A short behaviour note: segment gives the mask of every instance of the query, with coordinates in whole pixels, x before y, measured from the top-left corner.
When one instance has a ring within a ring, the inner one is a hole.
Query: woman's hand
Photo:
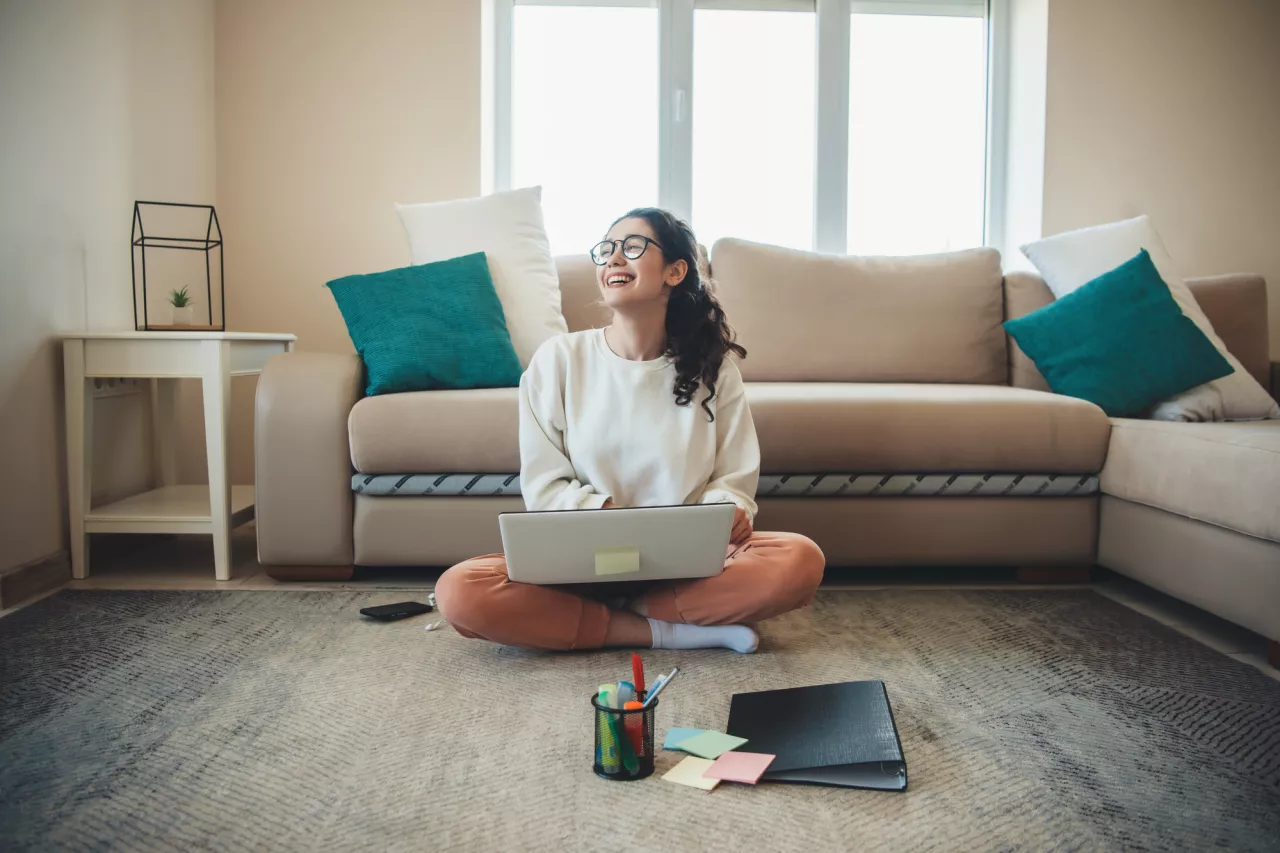
[[[732,544],[737,545],[743,545],[752,534],[753,528],[751,520],[747,512],[741,507],[735,508],[735,514],[731,537]]]

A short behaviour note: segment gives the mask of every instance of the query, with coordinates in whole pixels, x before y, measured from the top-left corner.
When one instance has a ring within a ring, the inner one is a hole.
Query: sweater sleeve
[[[563,399],[563,358],[553,339],[542,346],[535,354],[521,380],[519,390],[519,441],[521,464],[520,478],[522,494],[528,511],[600,508],[610,496],[597,493],[590,484],[581,482],[565,450],[564,436],[566,421]]]
[[[703,491],[698,503],[731,502],[744,509],[753,522],[757,511],[755,499],[759,478],[760,452],[753,420],[746,398],[744,384],[736,364],[726,358],[720,373],[716,410],[717,448],[712,477]]]

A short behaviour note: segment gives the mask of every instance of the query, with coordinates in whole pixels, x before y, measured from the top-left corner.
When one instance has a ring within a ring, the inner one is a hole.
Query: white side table
[[[260,373],[269,357],[292,350],[296,337],[285,334],[218,332],[87,332],[63,334],[68,485],[73,578],[88,577],[87,533],[204,533],[213,535],[215,579],[230,580],[230,529],[253,517],[253,487],[229,485],[230,377]],[[120,378],[151,378],[153,417],[160,488],[103,506],[91,506],[93,387],[91,379],[97,377]],[[175,428],[175,379],[197,378],[202,381],[209,487],[176,485]]]

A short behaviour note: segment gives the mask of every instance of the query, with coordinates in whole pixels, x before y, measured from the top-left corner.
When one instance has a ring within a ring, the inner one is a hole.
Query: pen
[[[644,703],[644,707],[648,707],[679,672],[679,667],[675,667],[669,675],[664,676],[660,676],[654,687],[650,692]]]

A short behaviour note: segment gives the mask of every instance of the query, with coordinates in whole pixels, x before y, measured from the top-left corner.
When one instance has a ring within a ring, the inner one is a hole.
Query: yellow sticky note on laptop
[[[626,574],[640,572],[640,556],[638,546],[625,546],[623,547],[599,547],[595,549],[595,572],[597,576]]]

